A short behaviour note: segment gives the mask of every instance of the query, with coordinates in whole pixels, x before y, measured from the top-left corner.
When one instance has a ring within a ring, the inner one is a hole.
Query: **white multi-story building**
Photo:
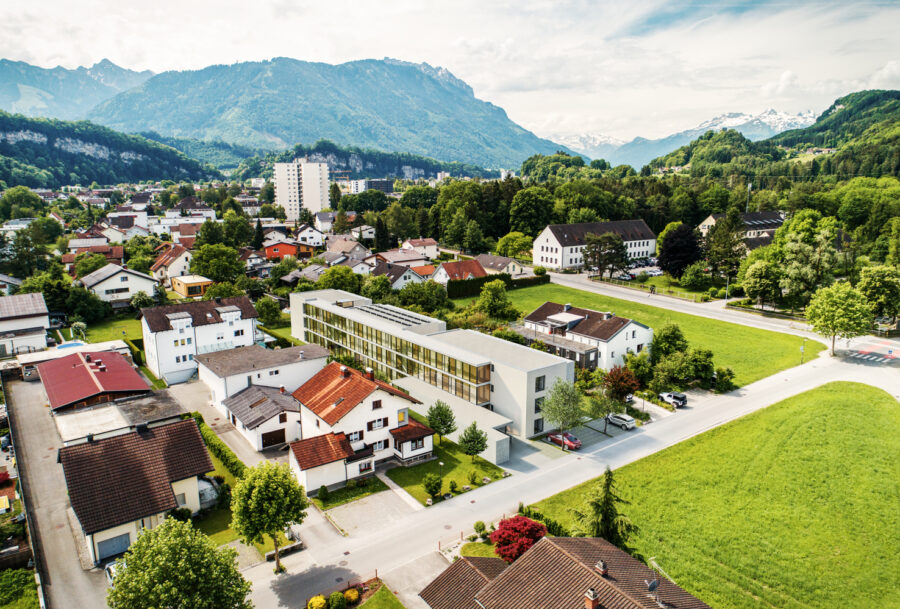
[[[294,392],[292,397],[300,403],[301,439],[291,445],[289,463],[298,479],[308,492],[315,492],[322,486],[330,487],[342,485],[349,479],[372,474],[376,465],[394,459],[405,465],[432,458],[432,430],[410,418],[409,407],[419,403],[416,399],[386,383],[375,379],[372,370],[363,373],[333,361]],[[323,443],[335,446],[337,450],[323,450]]]
[[[157,280],[152,276],[111,263],[79,279],[81,284],[103,301],[109,303],[114,307],[122,307],[129,306],[132,297],[141,291],[152,298],[156,293]]]
[[[534,265],[555,269],[575,269],[584,267],[583,251],[586,243],[586,237],[590,234],[600,235],[611,232],[621,237],[628,251],[628,257],[632,259],[654,256],[656,249],[656,235],[642,219],[619,221],[548,225],[533,242],[532,256]]]
[[[306,342],[326,346],[332,353],[348,355],[399,383],[407,376],[422,381],[421,385],[439,388],[438,393],[459,398],[454,401],[467,410],[457,412],[457,420],[479,420],[478,412],[486,409],[503,416],[502,431],[525,439],[542,432],[544,426],[537,402],[557,379],[574,383],[574,362],[471,330],[447,330],[445,322],[388,305],[373,304],[371,300],[341,290],[320,290],[291,294],[292,335]],[[496,462],[502,462],[509,458],[501,446],[496,453]],[[497,417],[484,417],[496,422]]]
[[[50,325],[48,312],[42,293],[25,293],[0,297],[0,358],[21,353],[26,353],[45,349],[47,345],[47,330]]]
[[[275,203],[284,208],[287,220],[291,222],[298,220],[301,207],[305,208],[314,214],[329,206],[329,173],[327,163],[316,163],[302,157],[289,163],[274,163],[274,172]]]
[[[170,384],[185,382],[193,376],[197,369],[196,355],[251,345],[255,342],[257,312],[247,296],[235,297],[146,308],[141,310],[143,339],[147,366],[158,377]]]

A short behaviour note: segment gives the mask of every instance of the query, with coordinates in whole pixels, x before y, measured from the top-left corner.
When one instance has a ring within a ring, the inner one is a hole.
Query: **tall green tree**
[[[487,315],[496,319],[507,320],[512,320],[519,316],[519,312],[513,305],[508,296],[505,283],[500,279],[485,283],[482,287],[478,298],[475,304],[475,309],[483,312]]]
[[[375,242],[374,244],[376,251],[385,251],[391,247],[391,241],[388,229],[384,221],[380,215],[376,221],[374,228],[375,228]]]
[[[601,277],[608,272],[611,276],[616,272],[620,271],[627,267],[628,261],[628,251],[621,236],[610,231],[599,236],[591,233],[586,236],[583,257],[585,265],[589,267],[594,267],[598,269],[598,273]]]
[[[614,399],[611,395],[607,394],[591,395],[588,401],[586,414],[593,420],[598,419],[602,419],[604,423],[604,428],[603,433],[608,435],[608,415],[625,411],[625,406],[621,401]]]
[[[557,378],[552,386],[548,395],[541,406],[541,411],[545,420],[558,429],[561,433],[576,426],[581,422],[583,414],[581,394],[574,384],[566,381],[561,378]]]
[[[251,242],[251,246],[253,250],[257,251],[261,250],[264,242],[264,235],[263,228],[261,224],[261,220],[258,218],[255,226],[254,231],[253,237]]]
[[[204,245],[211,244],[226,244],[227,240],[226,238],[224,225],[208,218],[201,226],[197,232],[197,236],[195,242],[195,247],[198,248]]]
[[[223,231],[224,243],[234,248],[239,248],[248,244],[253,236],[253,230],[247,218],[243,213],[238,213],[230,210],[225,213],[223,220]]]
[[[377,303],[384,301],[387,297],[391,295],[392,290],[390,281],[386,275],[381,275],[377,276],[369,275],[364,279],[361,290],[361,295],[371,299]]]
[[[620,512],[620,506],[630,504],[618,494],[612,470],[607,466],[601,486],[589,500],[584,508],[580,510],[573,510],[573,514],[578,525],[578,536],[603,538],[619,548],[627,551],[629,538],[638,531],[637,527],[631,522],[629,518]]]
[[[329,188],[329,200],[330,206],[332,210],[337,210],[339,206],[340,200],[342,195],[340,187],[336,182],[332,182]]]
[[[208,536],[194,528],[190,522],[182,522],[173,518],[167,518],[158,527],[143,530],[122,560],[118,561],[115,578],[107,593],[107,603],[111,609],[155,609],[164,608],[221,609],[252,609],[253,605],[248,598],[252,586],[243,577],[236,566],[236,550],[225,547],[219,548]]]
[[[343,266],[332,266],[325,271],[319,278],[316,284],[319,289],[333,289],[344,290],[355,294],[359,294],[362,286],[363,276],[353,272],[349,267]]]
[[[553,200],[552,196],[548,190],[542,187],[534,186],[516,192],[510,208],[510,230],[521,232],[532,237],[536,236],[552,221]]]
[[[655,365],[662,358],[677,352],[685,352],[688,348],[688,343],[682,331],[678,325],[674,323],[668,323],[659,328],[654,331],[654,335],[650,347],[650,356],[651,362]]]
[[[478,222],[474,220],[470,220],[467,225],[464,246],[467,251],[472,254],[480,253],[485,250],[486,244],[482,230]]]
[[[678,223],[665,234],[658,239],[658,263],[661,270],[676,278],[681,278],[685,270],[691,265],[702,259],[702,251],[695,230],[684,224]]]
[[[426,414],[428,426],[438,434],[440,443],[443,437],[457,430],[455,415],[449,405],[438,399],[434,404],[430,406]]]
[[[741,261],[746,251],[743,239],[745,228],[739,212],[735,207],[731,207],[724,217],[720,218],[709,230],[706,236],[705,247],[707,259],[714,272],[727,277],[735,277]]]
[[[495,251],[499,256],[516,257],[526,254],[532,249],[533,239],[520,232],[510,232],[499,239],[496,246]]]
[[[470,456],[473,462],[475,457],[487,449],[487,434],[478,428],[476,421],[473,421],[470,425],[463,430],[459,437],[459,445],[465,454]]]
[[[842,281],[827,287],[820,288],[814,295],[806,309],[806,317],[814,332],[831,339],[831,355],[835,354],[836,338],[850,338],[867,334],[872,329],[873,317],[872,310],[864,295],[860,291],[855,289],[847,282]]]
[[[860,273],[860,278],[857,288],[863,295],[871,307],[875,316],[896,318],[900,313],[900,267],[885,265],[863,268]]]
[[[108,263],[106,257],[102,254],[92,254],[88,252],[76,255],[75,264],[76,277],[82,278],[91,273],[107,265]]]
[[[308,502],[304,489],[298,482],[287,465],[264,461],[258,465],[247,469],[243,477],[236,482],[232,495],[232,528],[248,543],[261,543],[264,536],[268,536],[273,540],[275,556],[275,572],[282,572],[279,550],[279,537],[289,525],[302,523],[306,516]]]
[[[773,264],[766,260],[758,260],[747,269],[742,284],[744,290],[748,297],[756,300],[759,307],[762,308],[767,301],[772,301],[776,299],[780,296],[781,292],[779,285],[780,277],[778,271]]]
[[[255,305],[256,310],[259,316],[259,321],[264,325],[270,327],[276,327],[281,321],[281,308],[277,301],[269,297],[265,297],[258,300]]]
[[[206,277],[215,282],[234,282],[245,270],[245,265],[239,258],[238,252],[234,249],[222,244],[205,244],[196,249],[190,264],[191,272]]]
[[[664,228],[657,236],[656,241],[656,255],[659,256],[661,251],[662,244],[668,234],[676,228],[685,224],[681,220],[676,220],[668,223]]]

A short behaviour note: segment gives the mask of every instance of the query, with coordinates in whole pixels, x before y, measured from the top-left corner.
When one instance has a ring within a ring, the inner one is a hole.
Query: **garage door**
[[[285,429],[280,429],[275,431],[264,433],[262,435],[262,447],[265,448],[280,444],[285,443]]]
[[[126,532],[125,534],[102,541],[97,544],[98,550],[98,560],[102,560],[108,557],[124,553],[128,548],[130,544],[130,535]]]

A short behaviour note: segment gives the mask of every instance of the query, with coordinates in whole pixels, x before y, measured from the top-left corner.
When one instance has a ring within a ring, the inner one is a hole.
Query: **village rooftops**
[[[620,317],[608,312],[602,312],[574,307],[570,305],[551,302],[546,302],[525,317],[524,321],[553,328],[565,328],[566,333],[577,334],[603,341],[608,341],[629,324],[635,323],[643,327],[645,326],[628,318]]]
[[[274,367],[298,362],[327,357],[329,353],[327,349],[318,345],[309,344],[294,347],[278,349],[268,349],[258,345],[252,345],[214,352],[195,356],[195,360],[202,364],[219,377],[225,377]]]
[[[284,412],[300,412],[300,405],[289,393],[284,393],[282,389],[257,385],[251,385],[224,400],[223,405],[244,425],[250,429],[255,429],[273,417]]]
[[[155,282],[156,281],[153,277],[137,271],[114,264],[110,263],[103,267],[81,278],[80,281],[84,286],[90,288],[115,275],[120,272],[124,272],[128,274]]]
[[[108,396],[111,399],[143,392],[147,392],[151,389],[123,356],[116,352],[104,352],[100,353],[79,353],[38,364],[37,369],[47,394],[51,409],[55,410],[90,400],[99,401]]]

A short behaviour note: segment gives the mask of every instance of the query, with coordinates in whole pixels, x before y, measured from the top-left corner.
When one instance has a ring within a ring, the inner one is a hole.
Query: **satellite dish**
[[[647,583],[648,591],[652,593],[656,591],[658,587],[659,583],[659,579],[655,579],[652,581],[648,582],[645,580],[646,585]]]

